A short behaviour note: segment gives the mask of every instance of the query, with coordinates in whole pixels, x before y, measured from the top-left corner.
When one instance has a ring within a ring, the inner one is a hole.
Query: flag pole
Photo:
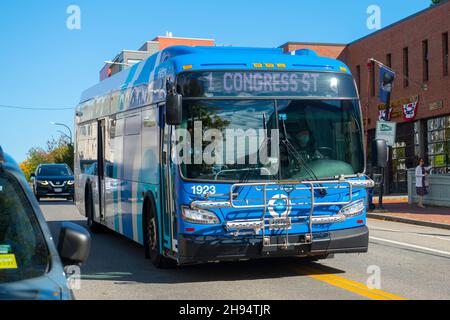
[[[373,58],[371,58],[370,57],[369,62],[373,62],[380,66],[381,66],[396,74],[396,73],[392,68],[387,66],[381,62]]]

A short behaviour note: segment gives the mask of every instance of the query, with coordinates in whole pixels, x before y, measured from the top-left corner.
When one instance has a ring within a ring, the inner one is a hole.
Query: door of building
[[[390,165],[388,178],[389,180],[389,193],[407,193],[407,170],[414,167],[415,161],[414,129],[414,124],[412,123],[406,123],[398,124],[397,129],[397,136],[395,145],[392,148]]]

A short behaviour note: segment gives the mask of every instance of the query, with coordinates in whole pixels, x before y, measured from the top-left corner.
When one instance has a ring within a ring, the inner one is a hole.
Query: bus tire
[[[156,212],[156,207],[153,199],[146,198],[144,205],[144,211],[143,216],[144,220],[143,227],[145,258],[151,260],[152,264],[157,268],[161,269],[165,269],[173,267],[175,265],[174,261],[163,256],[159,251],[159,237],[157,229],[158,224],[158,220]]]
[[[89,184],[86,188],[85,195],[85,209],[87,220],[87,225],[90,231],[95,234],[96,233],[101,233],[103,230],[102,225],[94,221],[94,206],[93,202],[92,191],[90,186]]]

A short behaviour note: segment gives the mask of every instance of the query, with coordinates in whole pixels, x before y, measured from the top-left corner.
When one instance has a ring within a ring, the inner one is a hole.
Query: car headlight
[[[352,217],[357,216],[363,213],[365,209],[364,199],[360,199],[342,208],[339,212],[339,214],[342,214],[346,216],[347,217]]]
[[[70,180],[66,182],[68,183],[66,184],[70,185],[74,185],[75,181],[74,180]]]
[[[41,181],[38,181],[38,183],[45,186],[49,185],[49,182],[45,180]]]
[[[182,214],[182,218],[187,222],[195,224],[218,224],[221,222],[220,221],[216,215],[212,212],[200,209],[192,209],[185,207],[183,207]]]

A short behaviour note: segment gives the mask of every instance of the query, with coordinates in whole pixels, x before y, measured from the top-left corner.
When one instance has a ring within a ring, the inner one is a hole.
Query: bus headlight
[[[200,209],[192,209],[185,207],[183,207],[182,212],[182,218],[187,222],[195,224],[218,224],[221,222],[220,221],[216,215],[212,212]]]
[[[347,217],[352,217],[357,216],[363,213],[365,208],[364,200],[362,199],[360,199],[342,208],[339,212],[339,214],[342,214]]]

